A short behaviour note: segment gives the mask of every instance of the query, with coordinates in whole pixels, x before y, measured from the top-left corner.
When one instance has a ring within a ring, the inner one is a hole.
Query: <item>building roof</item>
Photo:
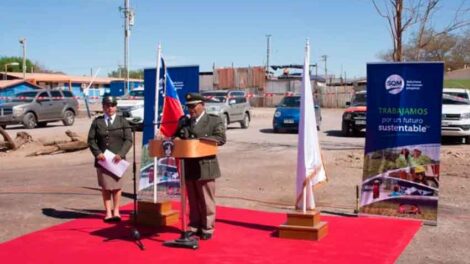
[[[40,89],[42,88],[38,86],[23,80],[0,80],[0,89],[4,89],[17,85],[24,83],[38,89]]]
[[[25,80],[30,80],[36,82],[62,82],[83,83],[89,83],[93,78],[89,76],[75,76],[62,74],[50,73],[25,73]],[[96,77],[93,82],[97,84],[108,84],[112,81],[122,81],[126,80],[122,78],[100,77]],[[23,78],[23,73],[19,72],[10,72],[6,75],[16,78]],[[143,80],[137,79],[129,79],[134,82],[138,81],[140,82]]]

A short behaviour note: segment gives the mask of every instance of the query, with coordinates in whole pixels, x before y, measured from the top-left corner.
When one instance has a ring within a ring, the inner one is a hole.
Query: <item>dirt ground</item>
[[[32,135],[35,141],[26,145],[17,151],[0,152],[0,243],[34,231],[80,217],[85,214],[102,213],[101,196],[97,185],[92,156],[88,150],[69,153],[34,157],[25,156],[39,149],[44,141],[68,139],[64,132],[69,129],[85,137],[91,122],[88,118],[80,117],[72,127],[65,127],[60,123],[53,123],[44,128],[26,130],[21,127],[8,127],[7,132],[13,136],[20,131],[26,131]],[[295,169],[297,146],[297,134],[293,133],[273,134],[271,128],[271,122],[274,109],[266,108],[255,108],[253,119],[248,129],[240,129],[238,124],[231,125],[227,131],[228,143],[220,149],[219,158],[223,175],[217,182],[217,201],[220,205],[272,211],[284,211],[292,209],[294,198]],[[470,210],[469,206],[470,170],[470,145],[466,145],[446,139],[441,149],[441,178],[439,198],[438,226],[423,226],[400,257],[397,263],[470,263],[470,254],[466,245],[470,244]],[[350,138],[342,137],[340,131],[341,109],[323,109],[323,120],[320,136],[320,142],[328,178],[328,183],[316,190],[317,207],[325,213],[351,214],[356,206],[355,186],[361,183],[363,160],[364,135]],[[132,176],[126,179],[123,204],[129,203],[132,192]],[[142,132],[136,132],[136,142],[141,143]],[[136,149],[138,166],[140,162],[140,146]],[[132,162],[132,154],[127,158]]]

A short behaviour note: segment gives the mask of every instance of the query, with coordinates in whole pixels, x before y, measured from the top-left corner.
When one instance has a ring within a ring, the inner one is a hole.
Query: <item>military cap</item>
[[[107,104],[115,106],[117,105],[117,101],[116,97],[113,96],[109,94],[104,94],[102,100],[102,104]]]
[[[187,93],[185,97],[186,101],[186,105],[192,105],[204,102],[204,97],[198,93]]]

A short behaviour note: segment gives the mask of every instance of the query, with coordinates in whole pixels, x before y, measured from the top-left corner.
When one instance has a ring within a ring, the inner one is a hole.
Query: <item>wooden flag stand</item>
[[[178,223],[179,215],[178,211],[172,209],[171,201],[166,201],[154,203],[153,201],[138,201],[138,209],[137,211],[138,215],[137,222],[142,225],[147,226],[156,227],[169,226]]]
[[[287,222],[284,224],[279,226],[279,237],[282,238],[298,239],[311,240],[320,240],[328,234],[328,223],[320,221],[320,213],[315,210],[311,211],[303,212],[300,211],[292,213],[287,213]]]

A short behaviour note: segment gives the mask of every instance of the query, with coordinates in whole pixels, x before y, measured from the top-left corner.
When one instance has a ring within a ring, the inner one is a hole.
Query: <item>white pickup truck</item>
[[[128,95],[123,96],[118,99],[118,113],[122,114],[127,120],[133,123],[137,124],[138,128],[143,129],[144,111],[144,88],[137,88],[131,91],[130,91]]]
[[[444,88],[443,93],[442,118],[441,130],[442,136],[459,137],[463,139],[466,144],[470,144],[470,90],[461,88]]]

